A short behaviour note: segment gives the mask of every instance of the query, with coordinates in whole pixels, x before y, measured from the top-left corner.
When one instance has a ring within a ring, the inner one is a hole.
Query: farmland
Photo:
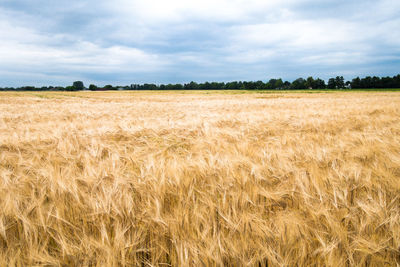
[[[203,265],[296,266],[322,265],[333,266],[392,266],[400,263],[400,92],[298,92],[254,92],[250,94],[241,91],[214,92],[0,92],[0,265],[131,266],[199,266]]]

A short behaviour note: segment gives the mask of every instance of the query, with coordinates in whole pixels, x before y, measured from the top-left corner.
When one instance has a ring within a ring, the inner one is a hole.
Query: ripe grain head
[[[183,265],[314,265],[400,265],[400,181],[400,95],[395,93],[275,94],[178,94],[83,92],[79,93],[44,93],[44,97],[21,93],[0,95],[0,246],[0,263],[15,265]]]

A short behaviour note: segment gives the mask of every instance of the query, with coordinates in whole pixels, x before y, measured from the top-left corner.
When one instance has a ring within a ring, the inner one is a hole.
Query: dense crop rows
[[[109,92],[81,93],[0,93],[0,265],[75,265],[92,266],[143,265],[147,266],[251,265],[286,266],[323,265],[336,266],[357,265],[392,266],[400,263],[400,93],[264,94],[247,94],[243,95]]]

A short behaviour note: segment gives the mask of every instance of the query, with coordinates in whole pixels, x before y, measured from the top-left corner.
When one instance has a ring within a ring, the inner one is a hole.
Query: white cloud
[[[74,40],[71,36],[60,34],[52,36],[36,32],[34,29],[17,26],[7,23],[0,24],[0,36],[7,37],[0,42],[0,68],[28,69],[33,67],[35,71],[39,67],[51,69],[77,69],[88,71],[119,71],[153,71],[158,69],[167,63],[158,55],[147,53],[140,49],[132,47],[126,47],[119,45],[114,45],[107,47],[102,47],[94,43],[88,41]],[[68,42],[69,46],[53,46],[52,43],[62,43],[64,40]]]
[[[247,19],[252,15],[267,12],[274,12],[273,8],[279,7],[284,2],[294,2],[292,1],[284,1],[272,0],[268,1],[260,0],[247,1],[243,0],[194,0],[190,1],[180,0],[167,1],[161,0],[133,1],[129,0],[118,0],[109,4],[109,8],[118,14],[124,16],[132,21],[136,21],[140,23],[151,24],[156,24],[162,22],[181,22],[188,19],[222,21],[241,21]]]

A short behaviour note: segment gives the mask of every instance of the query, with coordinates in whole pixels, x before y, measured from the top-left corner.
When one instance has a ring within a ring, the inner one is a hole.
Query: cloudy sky
[[[375,75],[380,76],[392,76],[400,73],[400,0],[190,0],[86,0],[0,0],[0,86],[45,85],[69,85],[75,80],[82,80],[85,84],[94,83],[98,85],[141,83],[180,83],[192,81],[266,80],[277,77],[289,80],[310,75],[326,79],[340,74],[349,79],[355,76]]]

